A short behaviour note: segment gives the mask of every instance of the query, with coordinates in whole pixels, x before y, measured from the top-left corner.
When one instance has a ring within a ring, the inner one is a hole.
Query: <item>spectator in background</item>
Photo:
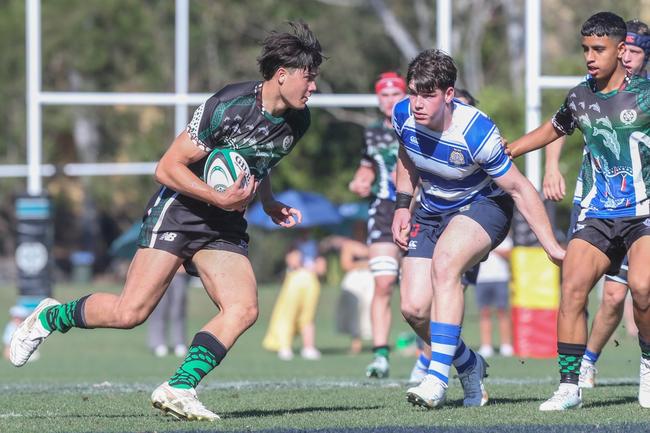
[[[509,260],[513,245],[511,237],[507,236],[503,242],[490,252],[487,259],[481,264],[476,283],[476,297],[479,310],[480,346],[478,353],[486,358],[495,354],[492,342],[492,310],[496,313],[500,337],[500,346],[499,353],[503,356],[513,356],[513,350],[511,336],[511,325],[509,307],[510,273]]]
[[[337,331],[351,336],[350,354],[359,354],[362,350],[362,340],[368,340],[372,339],[371,307],[374,291],[374,279],[369,266],[369,249],[365,241],[365,224],[356,224],[354,238],[341,236],[332,236],[322,240],[321,245],[324,251],[339,250],[340,264],[341,268],[344,273],[341,283],[341,291],[336,310],[336,323]]]
[[[169,349],[172,348],[175,356],[179,357],[183,357],[187,354],[186,337],[186,322],[187,318],[186,309],[187,290],[190,277],[181,267],[172,280],[167,290],[154,310],[149,318],[148,337],[148,345],[156,357],[164,357],[169,353]],[[169,346],[166,342],[166,333],[169,332]]]
[[[321,354],[315,346],[315,326],[314,321],[320,293],[320,283],[318,277],[325,273],[326,266],[324,258],[318,255],[318,244],[305,232],[302,238],[286,255],[287,273],[274,307],[267,332],[262,344],[265,349],[278,352],[278,357],[283,360],[291,360],[294,356],[292,346],[294,336],[300,333],[302,340],[301,356],[305,359],[312,360],[320,360]]]

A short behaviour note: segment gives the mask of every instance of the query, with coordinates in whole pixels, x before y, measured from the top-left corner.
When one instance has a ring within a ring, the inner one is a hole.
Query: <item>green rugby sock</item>
[[[376,356],[380,356],[384,357],[388,359],[389,358],[390,348],[387,344],[383,346],[377,346],[373,347],[373,354]]]
[[[73,327],[86,328],[83,312],[83,307],[87,298],[91,295],[88,295],[76,300],[65,304],[57,305],[47,308],[40,313],[39,319],[44,328],[50,332],[57,330],[63,334]]]
[[[584,353],[586,349],[586,345],[582,344],[574,344],[558,342],[558,362],[560,369],[561,378],[560,383],[569,383],[577,385],[579,380],[580,367]]]
[[[221,363],[227,353],[227,349],[212,335],[206,332],[199,332],[195,336],[188,350],[185,360],[168,382],[170,386],[177,388],[184,389],[195,388],[205,375]]]

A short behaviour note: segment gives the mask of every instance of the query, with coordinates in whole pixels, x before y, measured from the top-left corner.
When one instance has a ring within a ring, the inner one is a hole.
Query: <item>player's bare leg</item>
[[[641,349],[640,374],[640,383],[638,399],[641,406],[645,408],[650,408],[650,268],[647,264],[650,256],[650,236],[643,236],[635,241],[628,251],[628,259],[629,263],[628,274],[628,283],[632,294],[635,320],[638,330],[639,342]]]
[[[147,248],[138,250],[130,266],[124,288],[119,295],[111,293],[95,293],[62,305],[51,299],[44,300],[37,308],[21,325],[14,334],[10,346],[10,360],[16,366],[23,366],[35,350],[53,331],[67,332],[71,327],[94,328],[109,328],[130,329],[142,323],[151,313],[162,296],[181,263],[182,259],[168,252]]]
[[[561,376],[559,388],[552,397],[540,405],[539,409],[543,411],[553,411],[580,408],[582,404],[581,392],[578,386],[580,366],[586,348],[587,336],[587,320],[584,312],[587,305],[588,295],[592,288],[610,266],[610,261],[608,257],[594,246],[581,239],[573,239],[569,243],[563,265],[563,279],[561,289],[561,298],[558,319],[558,360]]]
[[[595,385],[595,377],[597,373],[595,362],[607,342],[611,337],[620,322],[623,315],[624,302],[628,291],[627,285],[611,280],[606,280],[604,285],[602,301],[592,323],[591,331],[587,343],[586,352],[581,362],[579,384],[580,388],[593,388]]]
[[[196,396],[195,388],[199,381],[222,361],[228,351],[243,332],[257,320],[258,311],[256,283],[252,268],[247,257],[233,252],[212,250],[202,250],[197,253],[193,259],[207,293],[218,308],[220,312],[196,334],[183,363],[171,378],[156,389],[151,396],[153,406],[178,419],[211,421],[219,419],[218,415],[206,409]]]
[[[369,246],[370,267],[374,277],[375,287],[373,298],[371,304],[371,318],[373,341],[373,362],[367,366],[366,376],[381,378],[387,377],[389,373],[389,347],[388,343],[392,319],[391,306],[391,298],[398,271],[400,253],[398,248],[395,244],[387,242],[375,242]]]

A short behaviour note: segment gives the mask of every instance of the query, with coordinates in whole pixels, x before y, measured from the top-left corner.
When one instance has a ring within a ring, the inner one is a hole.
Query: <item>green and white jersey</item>
[[[260,180],[267,176],[271,168],[290,152],[309,127],[310,115],[308,108],[301,110],[288,109],[281,117],[274,117],[263,109],[261,95],[262,81],[254,81],[228,85],[212,96],[196,110],[191,121],[187,127],[187,132],[194,143],[206,152],[206,157],[190,165],[189,168],[200,177],[203,173],[208,154],[215,148],[231,149],[243,156],[256,180]]]
[[[371,192],[376,198],[395,201],[396,189],[393,179],[393,173],[396,168],[399,142],[392,128],[386,127],[382,120],[366,128],[364,132],[364,138],[365,142],[361,164],[372,167],[375,172],[375,180],[372,186]]]
[[[583,216],[597,218],[613,218],[645,216],[650,214],[650,201],[648,195],[650,191],[650,81],[640,76],[629,77],[621,89],[607,93],[596,91],[592,80],[588,80],[570,90],[564,103],[552,119],[553,125],[563,134],[571,134],[577,127],[583,134],[586,151],[581,170],[582,182],[582,194],[580,202]]]

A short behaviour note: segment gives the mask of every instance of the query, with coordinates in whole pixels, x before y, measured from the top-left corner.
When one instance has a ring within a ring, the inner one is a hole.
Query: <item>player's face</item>
[[[644,66],[645,54],[643,49],[637,46],[633,45],[626,45],[624,54],[622,58],[623,64],[626,70],[629,75],[635,75],[639,74],[642,70]]]
[[[394,105],[405,97],[405,93],[401,89],[394,87],[389,87],[383,89],[377,94],[379,103],[379,108],[382,113],[388,118],[392,117],[392,113]]]
[[[301,109],[305,108],[308,99],[316,89],[316,78],[319,71],[309,71],[305,69],[285,69],[281,68],[278,72],[281,85],[281,93],[284,100],[290,108],[297,109]]]
[[[606,80],[610,78],[616,70],[625,50],[625,45],[622,41],[617,43],[615,40],[607,36],[584,36],[582,39],[582,46],[588,72],[594,79],[601,80]]]
[[[416,122],[422,125],[435,128],[443,124],[444,116],[444,112],[446,105],[450,103],[453,98],[454,92],[453,86],[444,91],[436,88],[432,93],[418,93],[413,83],[409,83],[409,100],[412,113]]]

